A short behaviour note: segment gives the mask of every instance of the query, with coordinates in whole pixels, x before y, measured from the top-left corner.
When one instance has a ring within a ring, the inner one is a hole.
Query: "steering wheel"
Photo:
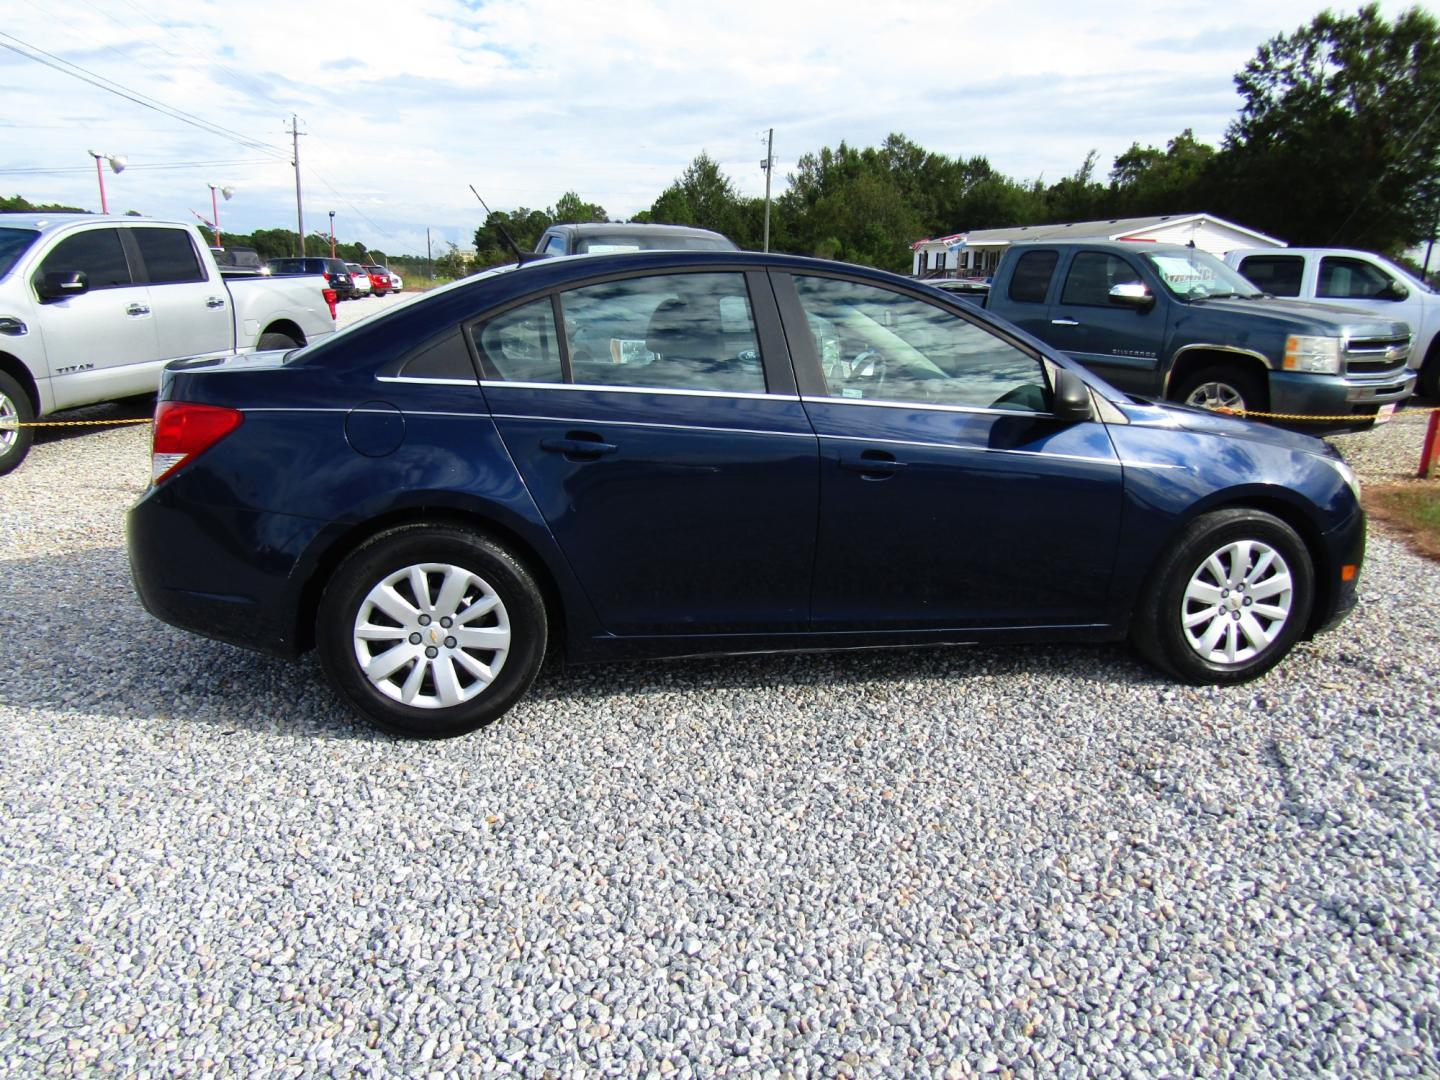
[[[862,381],[871,384],[878,389],[884,385],[888,367],[887,357],[877,349],[867,348],[858,353],[850,363],[847,382]]]

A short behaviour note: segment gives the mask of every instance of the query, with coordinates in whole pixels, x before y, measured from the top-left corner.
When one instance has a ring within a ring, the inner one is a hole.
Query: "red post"
[[[1418,478],[1424,479],[1429,476],[1432,468],[1440,457],[1440,411],[1435,411],[1431,413],[1422,447],[1420,465],[1417,473]]]
[[[96,155],[95,159],[97,170],[97,177],[99,181],[99,188],[102,206],[102,214],[108,214],[108,210],[103,179],[103,175],[102,160],[100,155]]]
[[[211,183],[210,188],[212,195],[212,218],[216,247],[223,247],[218,212],[218,204],[216,198],[216,186]]]

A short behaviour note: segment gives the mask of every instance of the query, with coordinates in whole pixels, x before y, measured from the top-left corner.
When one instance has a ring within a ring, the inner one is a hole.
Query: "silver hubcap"
[[[19,429],[15,426],[20,420],[19,412],[15,404],[7,395],[0,393],[0,452],[8,451],[15,443],[19,436]]]
[[[1188,643],[1203,660],[1215,664],[1245,663],[1260,655],[1281,633],[1291,613],[1293,601],[1292,579],[1287,565],[1278,551],[1261,541],[1241,540],[1224,546],[1206,558],[1192,576],[1186,588],[1180,614],[1181,625]]]
[[[511,630],[505,606],[493,588],[475,573],[455,565],[426,563],[397,570],[374,586],[360,605],[353,628],[356,660],[373,686],[388,697],[412,707],[431,709],[448,708],[474,699],[492,683],[504,665],[510,647]]]
[[[1243,397],[1233,386],[1216,380],[1198,385],[1185,400],[1187,405],[1213,410],[1223,409],[1244,411],[1246,407]]]

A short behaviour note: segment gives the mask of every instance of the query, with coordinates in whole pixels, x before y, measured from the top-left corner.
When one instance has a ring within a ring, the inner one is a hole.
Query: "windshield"
[[[609,233],[603,236],[577,238],[575,253],[597,253],[648,250],[731,251],[736,249],[732,243],[720,237],[631,234]]]
[[[29,229],[0,228],[0,278],[5,277],[21,256],[35,241],[39,235],[37,231]]]
[[[1234,296],[1257,297],[1265,295],[1240,274],[1209,253],[1194,248],[1181,251],[1168,251],[1161,253],[1145,253],[1145,258],[1157,273],[1167,290],[1183,300],[1200,300]]]

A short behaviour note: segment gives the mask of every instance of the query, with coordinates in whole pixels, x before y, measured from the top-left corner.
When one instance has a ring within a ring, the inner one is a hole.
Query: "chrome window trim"
[[[472,387],[477,387],[481,384],[475,379],[457,379],[438,377],[401,376],[376,376],[376,381],[390,383],[408,383],[438,385],[450,385]]]
[[[916,403],[884,400],[850,399],[825,396],[805,396],[800,399],[805,403],[832,404],[851,406],[871,406],[917,410],[1045,419],[1054,419],[1054,413],[988,408],[989,407],[945,405],[934,403]]]
[[[605,384],[558,383],[543,383],[481,379],[478,384],[483,387],[576,391],[598,391],[616,393],[630,393],[753,400],[800,401],[799,395],[789,394],[740,392],[635,386],[617,386]]]

